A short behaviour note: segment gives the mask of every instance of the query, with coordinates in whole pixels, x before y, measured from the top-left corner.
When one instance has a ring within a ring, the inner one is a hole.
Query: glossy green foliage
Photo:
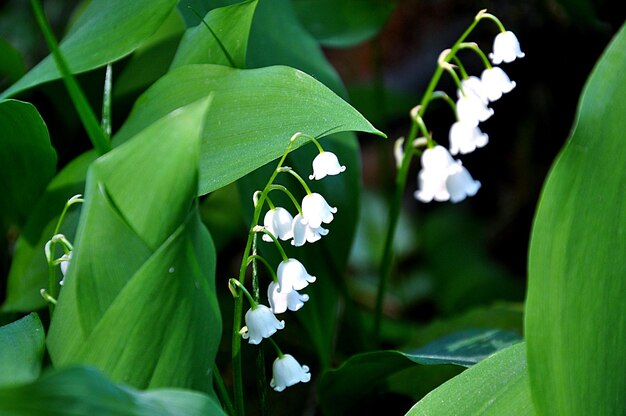
[[[42,196],[33,208],[31,213],[16,243],[8,278],[6,299],[2,305],[2,311],[27,311],[34,310],[44,307],[46,303],[40,294],[40,289],[48,287],[48,266],[44,253],[45,243],[52,238],[57,222],[65,204],[72,196],[84,193],[86,172],[90,164],[97,158],[93,150],[78,157],[68,164],[50,183]],[[73,242],[80,211],[80,205],[75,205],[67,214],[64,221],[59,230],[63,234]],[[61,256],[60,251],[54,255]]]
[[[23,59],[18,51],[4,39],[0,38],[0,88],[5,86],[5,82],[14,82],[22,76],[26,71],[26,67]]]
[[[316,80],[293,68],[277,66],[252,70],[242,70],[216,65],[186,65],[168,73],[140,97],[127,120],[113,140],[120,144],[169,112],[202,98],[213,96],[213,104],[205,119],[201,143],[199,194],[205,194],[228,184],[281,155],[293,134],[300,131],[312,136],[337,132],[355,130],[381,134],[353,108]]]
[[[23,226],[33,206],[44,191],[46,186],[54,175],[56,164],[56,153],[51,144],[47,128],[44,121],[32,104],[15,100],[0,100],[0,165],[5,171],[0,177],[0,230],[4,233],[10,225]]]
[[[84,206],[77,233],[73,258],[52,319],[48,341],[48,348],[55,367],[81,363],[95,365],[111,378],[139,388],[167,386],[210,391],[212,382],[210,373],[221,335],[221,318],[215,294],[215,252],[210,236],[200,221],[197,206],[193,202],[197,189],[197,170],[202,122],[210,101],[205,99],[174,111],[138,134],[131,140],[94,162],[88,172]]]
[[[624,260],[626,249],[626,205],[624,201],[626,186],[626,154],[623,149],[626,122],[626,26],[620,30],[594,69],[583,91],[573,132],[554,165],[544,187],[534,222],[529,257],[529,284],[527,302],[526,330],[532,391],[538,413],[548,415],[611,415],[626,414],[626,305],[623,298],[626,291],[626,270]]]
[[[157,30],[176,5],[176,0],[139,0],[135,1],[115,0],[93,0],[83,12],[60,44],[60,50],[67,62],[72,73],[81,73],[117,60],[129,54]],[[16,83],[0,95],[0,97],[6,97],[48,81],[59,79],[61,75],[50,54]]]
[[[40,374],[43,355],[45,347],[45,335],[43,327],[39,318],[36,313],[32,313],[19,320],[10,324],[0,327],[0,370],[0,388],[7,386],[29,382],[38,378]],[[0,415],[2,409],[0,404]]]
[[[462,373],[431,392],[410,409],[406,416],[421,416],[478,415],[483,416],[488,415],[499,416],[506,415],[527,416],[536,415],[531,399],[525,353],[525,343],[519,343],[503,350],[488,358]]]
[[[242,69],[246,67],[246,54],[249,34],[255,10],[258,4],[258,0],[251,0],[241,3],[215,9],[206,14],[203,22],[185,32],[172,63],[172,69],[189,64],[216,64],[234,67]]]
[[[218,403],[212,398],[199,392],[177,389],[157,389],[143,392],[120,384],[115,384],[94,368],[80,367],[73,367],[46,374],[33,383],[9,388],[0,389],[0,415],[27,416],[34,415],[51,416],[115,415],[136,416],[199,416],[210,415],[221,416],[225,415]]]
[[[394,2],[386,0],[293,0],[294,8],[304,27],[323,45],[334,47],[351,47],[374,37],[383,27],[394,8]]]
[[[328,372],[324,374],[319,384],[319,393],[321,405],[326,415],[342,414],[358,400],[372,391],[375,387],[383,382],[391,375],[399,371],[418,365],[450,364],[464,366],[470,366],[476,364],[490,355],[521,340],[519,336],[513,332],[498,330],[467,330],[444,337],[425,346],[408,352],[392,351],[378,351],[359,354],[350,358],[339,368]]]

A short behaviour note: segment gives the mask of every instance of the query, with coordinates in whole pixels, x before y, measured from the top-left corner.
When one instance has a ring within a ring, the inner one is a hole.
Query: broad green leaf
[[[488,358],[462,373],[431,392],[410,409],[406,416],[421,416],[478,415],[483,416],[488,415],[499,416],[504,415],[529,416],[536,415],[531,398],[528,373],[525,356],[526,352],[524,343],[519,343],[501,351]]]
[[[56,161],[56,154],[51,145],[47,127],[37,110],[32,104],[15,100],[0,100],[0,146],[2,150],[0,154],[0,165],[5,171],[0,177],[0,231],[4,232],[9,225],[14,224],[20,227],[24,224],[34,205],[55,173]]]
[[[143,392],[120,384],[115,384],[94,368],[82,367],[74,367],[48,373],[30,384],[14,387],[0,389],[0,414],[19,416],[39,415],[46,416],[120,415],[129,416],[199,416],[210,415],[221,416],[225,414],[215,399],[199,392],[177,389],[158,389]]]
[[[215,64],[245,68],[246,64],[246,54],[251,24],[258,1],[251,0],[242,3],[214,9],[205,15],[204,22],[186,31],[181,41],[171,66],[172,69],[189,64]],[[209,26],[213,33],[204,24]]]
[[[41,371],[41,366],[45,345],[45,336],[43,327],[39,318],[34,312],[24,318],[0,328],[0,388],[5,386],[29,382],[38,378]]]
[[[528,346],[528,360],[533,396],[538,412],[542,414],[591,415],[611,415],[626,414],[626,306],[623,298],[626,291],[626,233],[626,206],[623,198],[626,187],[626,154],[623,148],[626,122],[626,26],[623,26],[595,67],[583,91],[573,132],[557,159],[546,181],[535,217],[529,253],[529,282],[525,323]]]
[[[294,8],[303,26],[323,45],[334,47],[349,47],[354,46],[375,36],[382,28],[391,14],[395,6],[394,2],[387,0],[293,0]]]
[[[300,131],[313,136],[351,130],[363,131],[382,135],[354,109],[316,80],[305,74],[292,68],[278,66],[251,70],[241,70],[215,65],[187,65],[172,71],[156,83],[139,98],[128,119],[114,138],[115,143],[123,142],[167,113],[202,98],[213,95],[213,103],[206,119],[201,145],[199,194],[205,194],[228,184],[281,155],[293,134]]]
[[[143,90],[153,83],[167,72],[173,59],[185,27],[182,17],[176,8],[175,8],[153,35],[146,39],[134,52],[126,65],[119,75],[114,75],[113,92],[116,97],[123,96],[134,92]]]
[[[93,0],[85,10],[60,44],[60,50],[67,62],[72,73],[81,73],[104,65],[117,60],[127,55],[141,45],[144,40],[154,33],[168,16],[176,4],[176,0],[138,0],[134,1],[116,0]],[[16,83],[7,90],[0,94],[0,98],[14,95],[19,92],[45,82],[62,78],[51,55],[49,55]]]
[[[197,188],[197,170],[200,134],[209,102],[205,99],[175,111],[153,124],[126,143],[98,159],[89,169],[83,210],[80,221],[73,256],[50,327],[48,346],[54,365],[93,364],[112,378],[140,388],[171,386],[211,391],[210,372],[221,334],[221,321],[214,288],[215,252],[210,236],[200,221],[197,206],[192,204]]]
[[[75,195],[84,193],[86,175],[88,166],[96,159],[95,151],[89,151],[70,162],[49,184],[44,194],[34,207],[16,243],[7,284],[7,296],[2,306],[1,311],[19,311],[23,312],[42,308],[47,304],[40,294],[40,288],[48,288],[48,266],[44,253],[44,247],[47,241],[52,237],[60,215],[67,200]],[[75,205],[66,215],[60,230],[69,240],[73,241],[80,212],[80,205]]]
[[[511,332],[499,330],[468,330],[445,337],[423,347],[409,352],[391,351],[377,351],[355,355],[346,361],[340,368],[328,372],[323,375],[319,385],[320,402],[325,414],[341,414],[357,401],[369,393],[389,376],[399,371],[417,365],[451,364],[465,366],[470,366],[479,362],[494,353],[520,341],[519,336]]]

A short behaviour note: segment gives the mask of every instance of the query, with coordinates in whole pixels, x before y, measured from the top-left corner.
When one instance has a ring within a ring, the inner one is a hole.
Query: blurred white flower
[[[511,81],[507,74],[499,67],[492,67],[483,71],[481,76],[482,84],[489,100],[493,102],[499,99],[503,93],[509,93],[516,85],[515,81]]]
[[[302,290],[310,283],[315,282],[316,278],[308,273],[302,263],[295,259],[287,259],[279,264],[277,271],[279,289],[281,293],[288,293],[294,290]]]
[[[271,310],[265,305],[260,304],[246,311],[245,318],[246,326],[242,335],[243,339],[249,339],[249,344],[259,344],[263,338],[268,338],[279,330],[284,328],[285,324],[284,321],[279,321]]]
[[[519,42],[515,34],[510,31],[500,33],[495,37],[493,47],[493,52],[488,55],[494,64],[499,64],[503,62],[509,63],[513,61],[517,58],[522,58],[526,55],[521,51]]]
[[[321,226],[316,228],[311,227],[301,214],[298,214],[293,220],[292,225],[293,239],[291,242],[292,245],[298,247],[304,245],[306,242],[313,243],[321,239],[321,237],[327,235],[329,231]]]
[[[323,196],[317,193],[313,193],[305,196],[302,201],[302,216],[309,226],[314,229],[319,228],[323,222],[327,224],[331,222],[334,218],[333,214],[337,212],[337,208],[330,206],[326,201]]]
[[[283,356],[276,359],[273,364],[273,377],[271,380],[270,385],[276,392],[282,392],[285,388],[296,384],[300,382],[304,383],[310,381],[311,377],[308,366],[304,365],[301,366],[294,357],[288,354],[284,354]]]
[[[422,163],[422,168],[418,174],[419,188],[414,194],[415,198],[423,202],[429,202],[433,200],[458,202],[462,200],[467,196],[474,196],[480,187],[480,182],[473,180],[469,173],[462,165],[460,161],[455,161],[447,150],[441,146],[437,146],[431,149],[426,149],[422,155],[421,159]]]
[[[71,259],[72,259],[72,251],[70,251],[68,255],[63,255],[62,259],[63,259],[59,264],[63,277],[59,284],[63,286],[65,278]]]
[[[297,290],[293,290],[288,293],[280,293],[278,283],[272,282],[268,287],[268,297],[271,309],[276,314],[284,313],[288,309],[292,311],[298,311],[310,297],[306,294],[300,294]]]
[[[275,207],[277,208],[268,210],[264,218],[264,225],[267,230],[268,231],[277,238],[279,238],[284,241],[291,239],[293,236],[292,226],[293,218],[291,214],[284,208],[280,207]],[[267,242],[272,242],[270,235],[263,234],[262,239]]]
[[[479,98],[485,105],[488,104],[488,100],[487,93],[481,79],[475,76],[471,76],[461,81],[461,89],[457,89],[457,98],[461,98],[463,95],[463,93],[468,94],[473,94]]]
[[[460,161],[455,161],[457,162],[450,167],[449,175],[446,180],[446,186],[450,196],[450,201],[454,203],[462,201],[468,196],[474,196],[480,188],[481,186],[480,182],[473,179],[465,167],[463,167]]]
[[[328,175],[336,175],[346,170],[346,167],[341,165],[340,164],[337,157],[334,153],[325,151],[318,154],[315,158],[312,163],[313,167],[313,174],[309,176],[310,180],[316,179],[317,180],[321,179]]]
[[[456,121],[451,127],[449,132],[450,152],[453,156],[459,153],[466,154],[472,152],[477,148],[484,147],[488,142],[488,135],[481,131],[477,124],[466,121]]]
[[[466,121],[476,123],[486,121],[494,113],[493,109],[489,108],[486,103],[482,101],[480,97],[473,93],[467,93],[461,96],[457,101],[456,106],[458,120]]]

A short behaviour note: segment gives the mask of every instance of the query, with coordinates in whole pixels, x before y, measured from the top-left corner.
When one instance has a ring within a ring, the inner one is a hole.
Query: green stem
[[[393,264],[393,243],[401,209],[402,198],[404,194],[410,163],[415,151],[413,143],[419,129],[415,118],[404,147],[404,156],[396,177],[394,193],[390,208],[380,270],[379,286],[376,299],[373,334],[376,341],[380,341],[380,334],[384,299]],[[418,108],[417,114],[421,119],[427,109],[442,75],[444,68],[438,65],[429,83]],[[461,44],[473,30],[481,18],[479,14],[472,23],[454,44],[447,55],[446,60],[452,58],[458,50]]]
[[[235,298],[234,307],[233,323],[231,349],[231,355],[233,370],[233,383],[236,414],[239,416],[243,416],[245,411],[243,389],[242,369],[241,358],[241,336],[239,332],[241,325],[243,306],[243,300],[239,297]],[[254,210],[251,229],[249,233],[243,255],[238,278],[238,281],[243,284],[247,267],[247,260],[250,254],[254,235],[254,228],[258,223],[261,212],[270,187],[278,174],[281,167],[290,151],[295,141],[301,134],[296,133],[291,139],[288,146],[277,166],[268,181],[259,198]]]
[[[310,137],[312,142],[313,142],[318,149],[319,153],[323,153],[324,151],[323,147],[321,145],[317,139],[312,137]]]
[[[287,261],[289,259],[288,258],[285,252],[277,238],[270,232],[267,230],[263,228],[258,230],[271,238],[280,254],[283,261]]]
[[[106,67],[103,95],[102,114],[101,127],[103,132],[109,137],[111,136],[112,128],[112,117],[111,113],[112,105],[112,65],[108,64]]]
[[[61,74],[71,99],[94,147],[100,156],[111,150],[111,144],[109,139],[104,133],[100,127],[96,117],[79,85],[68,66],[58,47],[58,44],[46,19],[40,1],[38,0],[31,0],[31,2],[37,22],[43,34],[48,47],[51,51],[58,69]]]
[[[450,107],[455,115],[456,117],[456,105],[455,103],[449,95],[443,91],[436,91],[433,93],[432,100],[441,99],[443,99]]]
[[[303,187],[304,188],[307,195],[311,195],[312,193],[310,189],[306,183],[300,175],[291,168],[289,167],[283,167],[278,170],[282,173],[288,173],[295,177],[300,183]]]
[[[272,267],[266,259],[259,255],[255,254],[252,255],[248,257],[248,263],[252,262],[254,260],[258,260],[265,265],[267,269],[270,273],[274,282],[278,282],[278,279],[276,273],[273,269]]]
[[[234,407],[227,390],[222,377],[216,365],[214,365],[212,373],[217,392],[219,397],[222,404],[229,416],[235,416],[235,411]]]
[[[278,346],[276,342],[271,338],[267,338],[267,340],[268,340],[275,350],[279,359],[282,359],[284,355],[281,350]]]
[[[301,207],[299,203],[292,193],[285,187],[281,185],[277,185],[275,184],[270,186],[270,191],[277,190],[279,190],[286,194],[291,200],[298,211],[299,213],[303,213]],[[269,202],[269,197],[268,199],[268,204]]]
[[[489,60],[485,54],[482,50],[476,43],[472,42],[469,42],[465,43],[465,42],[460,45],[459,49],[469,49],[475,52],[479,57],[482,61],[485,67],[488,69],[492,68],[491,62]]]

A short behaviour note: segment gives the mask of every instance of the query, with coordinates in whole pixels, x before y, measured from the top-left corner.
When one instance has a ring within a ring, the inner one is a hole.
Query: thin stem
[[[418,131],[418,126],[414,118],[410,132],[404,147],[404,156],[396,177],[394,194],[391,202],[380,270],[379,286],[376,300],[373,335],[376,341],[380,341],[380,333],[382,317],[382,308],[385,294],[393,264],[393,243],[400,213],[402,198],[404,194],[411,159],[416,151],[413,143]],[[417,115],[423,117],[442,75],[444,68],[438,65],[429,83],[418,108]],[[461,44],[469,35],[483,16],[479,13],[474,20],[452,47],[444,60],[451,59],[457,52]]]
[[[253,232],[261,232],[267,235],[271,238],[280,254],[283,261],[287,261],[289,259],[288,258],[285,252],[277,238],[270,232],[264,228],[263,227],[259,227],[254,229]]]
[[[455,103],[449,95],[443,91],[435,91],[433,94],[432,99],[433,101],[437,99],[443,99],[450,107],[455,115],[456,115],[456,105]]]
[[[506,30],[504,26],[499,19],[495,16],[491,14],[486,12],[486,8],[485,10],[481,10],[476,16],[475,18],[475,22],[477,22],[482,19],[485,18],[494,21],[498,26],[500,31],[502,32],[506,32]]]
[[[300,183],[306,191],[307,195],[311,195],[312,193],[310,189],[306,183],[300,175],[291,168],[289,167],[282,167],[277,170],[282,173],[288,173],[295,177]]]
[[[233,326],[232,332],[231,353],[233,372],[233,383],[236,415],[243,416],[245,408],[244,403],[241,355],[241,336],[239,332],[241,325],[243,306],[243,300],[239,297],[235,299],[234,305]],[[260,195],[253,214],[251,231],[248,235],[248,237],[242,258],[239,274],[239,282],[243,284],[247,267],[247,259],[250,254],[254,234],[253,229],[258,223],[262,208],[269,192],[269,188],[272,184],[279,172],[279,170],[293,146],[293,144],[303,133],[296,133],[291,138],[287,147],[276,168],[270,177],[264,189]]]
[[[272,267],[266,259],[259,255],[255,254],[252,255],[248,257],[248,263],[252,262],[254,260],[258,260],[265,265],[267,269],[270,273],[274,282],[278,282],[278,278],[275,271],[274,271]]]
[[[459,49],[469,49],[475,52],[479,57],[482,61],[485,67],[488,69],[492,68],[491,62],[489,60],[485,54],[479,46],[474,42],[464,42],[460,45]]]
[[[235,416],[235,411],[234,407],[227,390],[220,372],[216,365],[214,365],[212,371],[213,378],[216,389],[222,405],[226,408],[226,412],[231,416]]]
[[[267,340],[268,340],[275,350],[279,359],[282,359],[284,355],[281,350],[278,346],[276,342],[271,338],[267,338]]]
[[[38,0],[31,0],[31,2],[37,22],[43,34],[48,47],[51,51],[58,69],[61,74],[71,99],[94,147],[100,156],[111,150],[111,144],[109,139],[104,133],[100,127],[96,117],[78,83],[71,72],[66,62],[59,49],[58,44],[46,19],[40,1]]]
[[[102,114],[101,127],[103,132],[109,137],[111,136],[112,128],[112,117],[111,113],[112,105],[112,65],[108,64],[106,67],[103,95]]]
[[[252,250],[252,255],[248,259],[248,264],[252,263],[252,279],[253,293],[254,299],[258,304],[260,301],[260,295],[258,277],[258,269],[256,260],[261,257],[257,253],[257,237],[256,233],[253,237]]]
[[[229,281],[231,283],[239,289],[241,290],[241,291],[248,300],[251,307],[252,308],[254,308],[259,305],[257,303],[250,293],[245,287],[242,283],[235,279],[230,278]],[[238,300],[242,297],[238,296],[237,298]]]
[[[466,79],[468,78],[468,74],[463,65],[460,59],[456,56],[455,55],[452,59],[455,63],[461,73],[461,77],[462,79]]]
[[[292,193],[285,187],[281,185],[279,185],[273,184],[272,186],[271,184],[269,191],[277,190],[281,191],[287,195],[291,200],[298,211],[299,213],[303,213],[300,205]],[[268,198],[268,204],[269,202],[269,196]]]
[[[321,145],[317,139],[312,137],[311,136],[311,140],[315,145],[318,149],[319,153],[323,153],[324,151],[323,147]]]

